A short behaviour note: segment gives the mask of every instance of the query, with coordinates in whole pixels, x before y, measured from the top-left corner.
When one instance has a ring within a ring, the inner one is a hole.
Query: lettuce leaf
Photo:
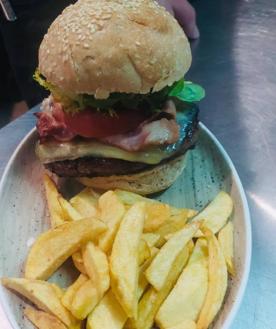
[[[97,99],[92,95],[85,94],[75,95],[66,93],[59,88],[48,82],[38,69],[34,73],[34,78],[41,86],[50,91],[54,98],[56,100],[62,103],[66,112],[74,113],[78,112],[87,107],[95,108],[100,111],[104,111],[108,113],[112,112],[114,110],[124,108],[134,109],[141,108],[146,108],[152,111],[160,110],[165,102],[168,98],[176,98],[181,101],[191,103],[200,101],[205,95],[204,89],[200,86],[189,81],[185,81],[182,79],[176,82],[172,86],[168,86],[159,91],[154,93],[142,94],[113,93],[106,99]]]
[[[184,79],[182,79],[173,85],[171,90],[169,91],[168,96],[173,97],[175,97],[182,101],[190,103],[197,102],[201,101],[205,96],[205,91],[201,86],[190,81],[184,81]]]

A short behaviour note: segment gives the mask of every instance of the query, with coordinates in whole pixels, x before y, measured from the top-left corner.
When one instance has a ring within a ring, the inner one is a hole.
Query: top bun
[[[64,91],[76,94],[92,94],[97,98],[107,98],[112,92],[143,94],[158,91],[182,78],[189,68],[191,63],[191,53],[188,41],[183,31],[174,18],[162,7],[152,0],[79,0],[77,3],[66,8],[51,25],[41,44],[39,52],[39,70],[50,82]]]

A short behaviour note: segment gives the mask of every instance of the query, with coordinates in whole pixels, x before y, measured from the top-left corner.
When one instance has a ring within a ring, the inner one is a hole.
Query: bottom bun
[[[117,188],[144,195],[155,193],[163,190],[167,188],[172,185],[181,174],[184,168],[185,168],[187,151],[184,155],[178,157],[164,163],[165,164],[158,165],[152,169],[143,171],[136,174],[126,175],[116,175],[105,177],[96,177],[92,178],[88,177],[81,177],[77,179],[80,183],[86,186],[92,187],[105,190]]]

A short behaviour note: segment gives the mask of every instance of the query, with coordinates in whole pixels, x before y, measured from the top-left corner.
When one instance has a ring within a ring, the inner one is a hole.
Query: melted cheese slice
[[[83,157],[99,157],[119,159],[134,162],[140,162],[148,164],[157,164],[164,159],[172,155],[172,153],[161,149],[160,147],[153,147],[144,151],[135,152],[131,152],[109,145],[95,141],[90,140],[84,141],[56,142],[50,142],[42,144],[38,143],[36,146],[36,153],[42,163],[47,163],[65,160],[72,160]]]

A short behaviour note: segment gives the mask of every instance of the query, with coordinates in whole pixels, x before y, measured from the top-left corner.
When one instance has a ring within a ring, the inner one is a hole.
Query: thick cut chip
[[[144,263],[151,255],[151,250],[147,243],[143,240],[141,240],[139,246],[139,251],[138,249],[139,254],[138,259],[138,264],[140,265]]]
[[[91,311],[93,311],[93,310],[100,301],[103,296],[100,294],[100,290],[90,279],[82,284],[76,292],[72,301],[70,308],[71,313],[78,319],[82,320],[86,318]]]
[[[111,251],[114,240],[122,219],[125,213],[125,208],[123,204],[119,199],[116,194],[112,191],[108,191],[102,195],[99,199],[98,204],[99,208],[100,218],[108,227],[107,231],[102,234],[99,239],[98,245],[103,251],[107,253]]]
[[[24,311],[24,315],[39,329],[66,329],[69,327],[67,327],[56,317],[43,311],[40,311],[33,308],[29,306],[28,305]]]
[[[70,310],[72,302],[77,291],[85,282],[89,280],[90,279],[86,276],[82,274],[80,274],[80,275],[76,281],[70,286],[67,289],[65,293],[62,297],[61,300],[63,305],[69,310]]]
[[[138,291],[138,300],[140,300],[143,294],[149,285],[144,273],[150,264],[152,260],[156,255],[159,251],[159,249],[154,247],[153,247],[151,251],[151,257],[144,262],[143,265],[140,266],[139,271]],[[129,318],[128,319],[124,327],[124,329],[131,329],[136,328],[135,318]]]
[[[48,279],[65,261],[68,258],[75,252],[80,249],[81,246],[90,240],[94,240],[98,235],[106,230],[106,225],[102,222],[96,219],[82,219],[82,220],[67,222],[40,235],[32,246],[27,259],[25,270],[25,277],[32,279]]]
[[[145,202],[156,203],[157,201],[147,198],[135,193],[126,191],[124,190],[117,189],[114,191],[115,193],[121,201],[122,202],[127,205],[131,206],[138,202]]]
[[[205,208],[194,217],[192,218],[191,222],[199,221],[203,221],[203,225],[211,230],[215,234],[225,225],[233,210],[233,202],[230,196],[225,192],[221,191]]]
[[[194,321],[188,320],[184,320],[183,322],[179,323],[178,324],[171,327],[166,327],[166,329],[197,329],[196,324]]]
[[[176,208],[171,206],[171,214],[172,216],[181,218],[182,220],[186,218],[186,217],[190,218],[195,216],[197,213],[197,211],[193,209],[187,208]]]
[[[196,222],[185,226],[184,228],[172,236],[163,246],[146,271],[146,277],[149,282],[156,290],[161,290],[164,285],[165,285],[168,274],[172,265],[175,261],[179,254],[196,233],[200,226],[200,222]]]
[[[157,247],[161,247],[166,241],[165,237],[169,235],[173,234],[182,229],[186,224],[188,219],[192,217],[196,214],[196,211],[186,208],[188,209],[182,209],[172,208],[172,213],[173,213],[167,221],[160,227],[154,233],[159,234],[160,238],[156,244]]]
[[[87,329],[106,329],[104,328],[113,329],[122,329],[127,319],[127,316],[120,304],[117,300],[113,294],[110,289],[93,311],[88,317],[87,322]]]
[[[99,289],[99,295],[103,296],[105,292],[109,289],[110,285],[110,281],[109,268],[108,260],[106,255],[100,248],[95,246],[92,242],[88,242],[83,249],[82,253],[84,264],[87,274],[92,282],[94,283],[97,289]]]
[[[160,235],[159,234],[151,233],[144,233],[142,236],[142,238],[147,244],[150,248],[155,246],[159,240],[160,239]]]
[[[170,328],[175,326],[179,323],[183,323],[185,320],[196,321],[206,296],[208,285],[208,252],[206,240],[198,239],[195,247],[187,265],[180,276],[176,284],[160,308],[155,318],[156,322],[161,329]]]
[[[59,202],[65,216],[67,220],[78,220],[84,218],[68,201],[61,196],[59,196],[58,199]]]
[[[19,278],[3,278],[1,281],[4,286],[13,290],[17,292],[29,300],[33,303],[40,309],[46,312],[50,313],[54,315],[61,321],[68,326],[73,325],[76,321],[72,316],[62,304],[60,299],[55,289],[52,284],[44,281],[38,280],[27,279]]]
[[[85,275],[87,275],[86,269],[85,269],[83,260],[82,253],[81,251],[78,251],[73,254],[72,255],[72,259],[75,266],[79,271],[80,272]]]
[[[229,273],[233,276],[235,275],[235,270],[234,263],[233,258],[234,260],[234,244],[233,240],[234,236],[233,237],[234,231],[233,224],[232,222],[228,222],[226,226],[219,231],[218,236],[218,240],[222,249],[226,262],[227,268]]]
[[[162,204],[161,202],[153,199],[147,198],[135,193],[122,190],[118,189],[117,188],[114,192],[118,197],[125,205],[130,206],[138,202],[142,202],[154,204]],[[171,217],[172,216],[178,216],[183,219],[183,218],[187,217],[189,218],[195,216],[197,212],[196,211],[192,209],[182,208],[177,208],[170,206]]]
[[[151,250],[151,254],[149,258],[140,266],[139,270],[138,289],[138,300],[140,299],[142,295],[149,283],[148,282],[144,273],[151,263],[152,261],[159,251],[159,249],[154,247]]]
[[[193,217],[198,213],[196,210],[188,208],[177,208],[171,207],[171,213],[170,222],[186,222],[187,220],[188,219]]]
[[[137,315],[138,298],[137,293],[138,288],[139,256],[139,244],[141,239],[145,216],[145,204],[140,202],[133,205],[126,213],[121,223],[114,242],[110,258],[111,286],[114,294],[129,317],[136,317]]]
[[[199,315],[197,322],[197,329],[207,329],[214,319],[221,307],[224,299],[227,287],[227,269],[225,259],[219,243],[212,231],[206,228],[202,228],[202,232],[203,232],[208,242],[208,251],[209,255],[208,266],[208,273],[209,277],[208,288],[207,294],[202,308]]]
[[[78,287],[75,293],[71,303],[70,310],[75,317],[82,320],[93,310],[100,301],[104,295],[104,293],[108,290],[110,285],[109,268],[107,257],[105,253],[99,248],[95,246],[92,242],[88,242],[83,248],[82,255],[84,264],[87,274],[90,279],[86,281]]]
[[[152,328],[154,321],[155,316],[159,308],[170,292],[172,288],[177,280],[185,265],[188,259],[189,255],[189,251],[187,247],[184,247],[180,254],[178,256],[175,261],[171,266],[164,286],[159,292],[154,287],[150,287],[145,293],[139,303],[138,308],[138,317],[135,323],[135,329],[148,329]]]
[[[53,283],[51,284],[56,293],[58,297],[59,298],[61,299],[65,293],[65,290],[59,287],[57,284]]]
[[[190,240],[187,245],[187,246],[189,250],[189,252],[191,255],[194,249],[195,244],[194,244],[193,240]]]
[[[83,190],[78,194],[72,198],[70,200],[71,205],[84,217],[98,217],[97,201],[99,197],[99,195],[91,188],[86,188]]]
[[[47,203],[50,215],[51,225],[52,228],[56,227],[62,224],[66,221],[66,219],[64,215],[63,210],[59,202],[58,198],[60,195],[54,182],[47,174],[44,174],[43,180],[45,188]]]
[[[147,198],[135,193],[117,189],[114,192],[118,197],[126,206],[130,206],[138,202],[145,202],[148,208],[152,205],[153,209],[159,209],[166,208],[165,213],[161,214],[161,218],[156,218],[154,222],[153,221],[153,226],[149,228],[150,222],[147,218],[145,221],[145,232],[148,232],[154,230],[154,234],[155,233],[160,235],[160,240],[157,245],[158,247],[162,246],[166,242],[163,238],[166,234],[174,233],[179,230],[183,228],[186,223],[188,219],[196,215],[197,213],[195,210],[186,208],[176,208],[160,202],[156,200]],[[168,211],[171,213],[169,217],[163,215],[167,215]],[[163,219],[167,217],[166,221]],[[153,229],[155,225],[155,230]]]
[[[169,205],[157,202],[155,203],[146,203],[146,216],[144,226],[144,232],[154,232],[168,220],[171,214],[170,207]]]

